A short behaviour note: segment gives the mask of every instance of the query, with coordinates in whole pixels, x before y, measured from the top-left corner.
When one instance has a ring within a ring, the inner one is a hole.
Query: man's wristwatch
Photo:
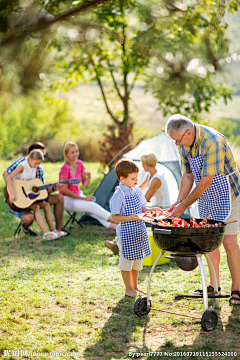
[[[178,199],[177,202],[182,203],[182,200]]]

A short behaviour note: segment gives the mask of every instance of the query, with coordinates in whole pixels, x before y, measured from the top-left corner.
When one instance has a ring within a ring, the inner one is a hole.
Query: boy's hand
[[[129,216],[129,221],[142,221],[139,217],[139,215],[137,214],[133,214]]]

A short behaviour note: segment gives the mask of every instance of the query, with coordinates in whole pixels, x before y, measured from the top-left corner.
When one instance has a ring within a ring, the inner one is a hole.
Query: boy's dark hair
[[[122,159],[118,161],[119,162],[115,165],[115,169],[116,175],[119,181],[120,181],[120,177],[122,177],[127,178],[129,174],[134,173],[138,173],[139,171],[139,169],[135,163],[131,160],[126,159]]]
[[[43,143],[39,142],[36,142],[32,144],[29,146],[28,154],[29,153],[33,150],[38,149],[43,149],[43,150],[45,149],[45,145]]]

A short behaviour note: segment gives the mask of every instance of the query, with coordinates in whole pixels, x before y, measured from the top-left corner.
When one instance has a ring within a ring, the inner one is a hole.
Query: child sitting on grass
[[[15,199],[15,195],[12,179],[18,179],[27,181],[36,178],[36,170],[44,158],[43,154],[41,150],[36,149],[31,151],[28,157],[22,162],[19,165],[14,171],[7,176],[6,180],[10,193],[9,200],[12,204]],[[66,234],[61,231],[55,230],[54,227],[50,207],[49,203],[43,200],[42,202],[35,203],[30,206],[30,209],[33,210],[36,221],[40,228],[44,232],[43,239],[48,240],[52,240],[64,235]],[[42,218],[40,211],[40,206],[44,210],[45,216],[46,221],[49,227],[50,231],[48,231]]]
[[[151,254],[151,250],[145,223],[139,219],[139,214],[140,214],[148,210],[159,209],[157,208],[145,208],[147,202],[140,188],[136,186],[138,181],[138,175],[139,169],[133,161],[125,159],[121,159],[115,166],[115,171],[120,184],[110,200],[110,208],[113,220],[120,223],[117,228],[118,243],[117,243],[120,251],[119,262],[119,266],[126,289],[124,294],[128,297],[135,297],[138,293],[143,291],[138,289],[138,274],[143,266],[143,259]]]

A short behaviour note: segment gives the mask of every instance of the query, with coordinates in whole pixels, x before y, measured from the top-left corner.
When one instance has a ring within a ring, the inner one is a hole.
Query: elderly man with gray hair
[[[167,122],[165,127],[165,131],[172,139],[178,147],[181,158],[183,175],[182,176],[180,189],[177,201],[169,209],[173,217],[178,217],[191,205],[198,200],[198,205],[200,217],[208,217],[212,219],[223,223],[227,218],[229,222],[235,221],[227,225],[224,237],[223,243],[227,256],[227,260],[232,279],[231,297],[229,301],[230,305],[240,305],[240,249],[237,240],[237,235],[239,231],[240,199],[240,175],[230,147],[224,135],[209,127],[193,123],[187,116],[176,114],[170,117]],[[219,285],[219,274],[220,250],[218,249],[209,255],[215,270]],[[210,272],[210,286],[208,286],[208,293],[214,292],[212,277]],[[195,180],[196,187],[191,189]],[[198,293],[203,291],[197,290]]]

